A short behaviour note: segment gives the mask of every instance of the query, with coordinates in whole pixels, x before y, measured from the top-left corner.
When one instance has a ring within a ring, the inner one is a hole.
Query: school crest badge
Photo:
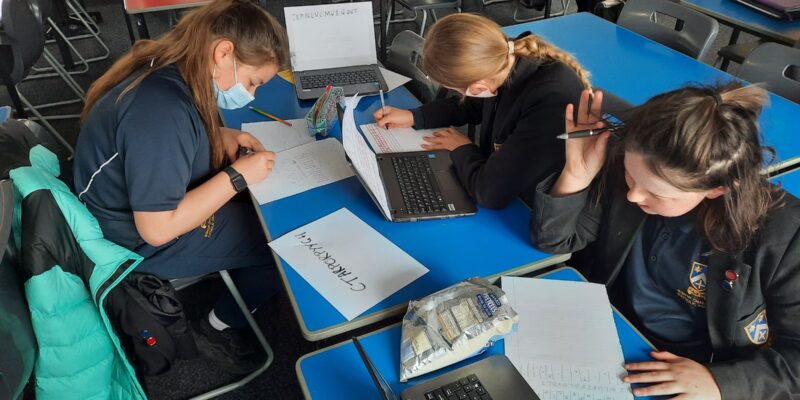
[[[705,292],[707,284],[707,274],[708,266],[701,264],[697,262],[693,262],[690,273],[689,281],[694,288],[701,292]]]
[[[744,328],[749,340],[756,345],[760,345],[767,342],[769,335],[769,329],[766,314],[766,309],[758,313],[754,319],[747,325]]]

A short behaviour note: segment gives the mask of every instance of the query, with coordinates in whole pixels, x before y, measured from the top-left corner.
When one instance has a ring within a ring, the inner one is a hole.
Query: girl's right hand
[[[378,126],[382,128],[406,128],[414,126],[414,118],[412,113],[408,110],[387,106],[384,114],[383,109],[379,109],[373,114]]]
[[[599,173],[605,163],[607,143],[611,133],[605,132],[599,135],[585,138],[565,139],[566,161],[565,166],[557,182],[551,190],[551,196],[564,196],[580,192],[590,185],[595,176]],[[600,119],[603,94],[599,91],[594,92],[591,110],[589,106],[590,92],[584,90],[581,95],[578,111],[578,120],[574,121],[574,108],[572,104],[567,105],[565,116],[565,123],[567,132],[571,132],[589,129],[600,129],[604,127],[604,123]]]
[[[270,173],[274,167],[275,163],[275,153],[270,151],[259,151],[239,157],[231,166],[243,176],[248,185],[251,185],[263,181]]]

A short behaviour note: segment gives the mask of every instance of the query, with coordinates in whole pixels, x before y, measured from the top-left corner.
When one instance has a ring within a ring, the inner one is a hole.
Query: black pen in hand
[[[251,154],[256,152],[250,148],[242,146],[239,146],[238,149],[238,157],[240,157],[245,156]]]
[[[614,136],[619,136],[614,133],[618,131],[624,126],[619,125],[618,126],[602,127],[604,128],[581,130],[563,133],[557,136],[557,139],[565,139],[584,138],[598,135],[605,132],[610,132]]]

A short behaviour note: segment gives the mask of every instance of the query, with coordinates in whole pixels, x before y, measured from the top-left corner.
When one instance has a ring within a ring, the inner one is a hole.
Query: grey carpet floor
[[[314,343],[304,340],[286,294],[282,292],[273,302],[255,314],[256,319],[264,331],[275,352],[275,361],[269,370],[245,387],[220,398],[225,399],[301,399],[302,395],[295,371],[295,364],[298,358],[319,348],[347,339],[353,334],[361,334],[398,321],[400,317],[364,328],[349,334]],[[213,362],[202,358],[179,362],[167,373],[157,377],[148,378],[145,383],[151,399],[179,399],[189,397],[235,380],[232,376],[217,368]],[[92,81],[99,77],[116,59],[130,48],[130,40],[125,26],[122,1],[96,0],[86,0],[87,9],[102,13],[101,36],[110,48],[110,57],[106,60],[92,63],[88,73],[75,75],[75,79],[84,88],[88,88]],[[220,280],[216,279],[202,282],[182,291],[181,296],[186,304],[190,317],[199,318],[207,313],[219,293],[225,289]],[[52,79],[28,81],[19,85],[20,90],[33,104],[69,99],[72,94],[62,80]],[[485,6],[478,0],[464,0],[463,11],[481,13],[492,18],[502,25],[513,24],[514,1]],[[152,36],[157,36],[169,29],[169,12],[157,12],[145,15]],[[60,133],[74,144],[80,128],[76,119],[66,120],[56,120],[52,123]],[[282,21],[284,6],[312,4],[316,2],[304,0],[268,1],[267,9]],[[100,54],[100,47],[91,40],[80,40],[76,45],[81,53],[88,57]],[[727,44],[731,29],[723,26],[710,54],[715,55],[718,48]],[[80,104],[45,110],[46,115],[80,113]],[[414,22],[392,25],[392,33],[406,29],[419,30]],[[10,99],[3,89],[0,93],[0,105],[10,104]],[[755,40],[750,35],[742,34],[739,41]],[[714,60],[712,56],[702,61],[711,64]],[[570,13],[576,11],[573,3],[568,9]],[[735,73],[737,65],[733,64],[729,71]],[[553,11],[558,11],[561,6],[555,5]],[[55,46],[50,45],[51,51],[56,52]]]

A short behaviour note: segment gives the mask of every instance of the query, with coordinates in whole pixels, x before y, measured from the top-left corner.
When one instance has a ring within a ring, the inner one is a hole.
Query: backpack
[[[158,375],[168,371],[176,359],[189,359],[197,356],[197,349],[182,305],[172,284],[151,274],[132,272],[107,297],[113,315],[112,320],[129,358],[133,364],[137,366],[138,372],[146,376]]]

